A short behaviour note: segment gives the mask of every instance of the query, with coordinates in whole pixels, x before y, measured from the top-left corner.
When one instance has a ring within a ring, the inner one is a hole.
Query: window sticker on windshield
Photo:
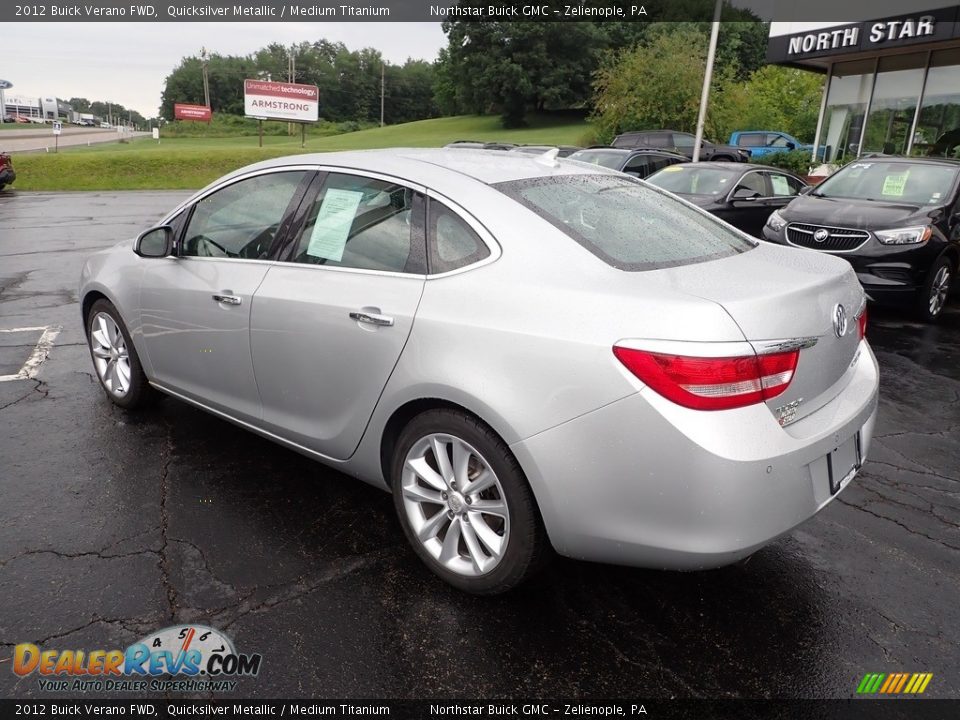
[[[325,193],[324,198],[313,227],[307,250],[308,255],[337,262],[341,261],[357,209],[363,198],[363,192],[338,189],[328,189]]]
[[[882,195],[889,196],[903,197],[906,182],[909,175],[909,171],[896,175],[889,175],[885,177],[882,189]]]
[[[855,163],[851,165],[851,170],[860,169],[867,169],[871,167],[873,163]]]
[[[773,175],[770,176],[772,183],[774,194],[779,196],[792,194],[790,190],[790,187],[786,177],[781,175]]]
[[[683,168],[676,165],[672,165],[666,167],[662,169],[662,172],[679,172],[683,170]]]

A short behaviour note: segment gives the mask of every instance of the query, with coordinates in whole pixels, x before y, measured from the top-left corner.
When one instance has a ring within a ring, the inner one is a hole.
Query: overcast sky
[[[0,56],[0,77],[13,83],[10,95],[74,97],[117,102],[150,118],[157,114],[165,78],[184,56],[198,55],[202,47],[219,54],[246,55],[272,42],[289,43],[325,39],[342,42],[350,49],[373,47],[381,51],[388,61],[402,64],[408,57],[433,60],[446,42],[439,23],[382,23],[364,22],[342,23],[143,23],[15,23],[5,28]]]

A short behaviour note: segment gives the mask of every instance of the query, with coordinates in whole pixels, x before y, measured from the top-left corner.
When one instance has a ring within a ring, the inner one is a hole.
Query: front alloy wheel
[[[947,302],[953,277],[953,266],[947,257],[941,256],[932,267],[929,273],[921,296],[917,308],[919,319],[926,322],[934,322],[939,318]]]
[[[149,384],[132,341],[115,306],[106,299],[102,298],[93,303],[88,313],[86,326],[89,348],[97,376],[109,399],[119,406],[130,409],[147,404],[156,396]]]
[[[125,340],[119,327],[112,317],[105,312],[98,312],[91,321],[90,345],[96,371],[103,386],[109,393],[118,398],[125,397],[131,385],[131,371],[129,355]]]
[[[455,587],[475,594],[494,595],[511,589],[539,570],[547,556],[548,542],[533,494],[523,472],[508,446],[492,429],[473,416],[454,408],[437,408],[414,417],[400,433],[393,450],[390,476],[396,510],[405,535],[422,561],[436,574]]]
[[[932,280],[928,303],[930,315],[934,317],[939,315],[946,303],[951,281],[951,274],[949,265],[945,264],[938,268]]]

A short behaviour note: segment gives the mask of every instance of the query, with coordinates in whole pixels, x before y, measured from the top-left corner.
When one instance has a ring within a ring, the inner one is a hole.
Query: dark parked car
[[[689,133],[667,130],[657,130],[655,131],[636,131],[624,133],[616,137],[612,143],[613,147],[622,148],[649,147],[672,150],[682,154],[692,160],[696,137]],[[717,144],[702,139],[699,160],[714,161],[746,162],[750,157],[750,151],[734,146]]]
[[[559,149],[557,157],[565,158],[581,150],[581,146],[563,145],[521,145],[512,148],[508,151],[530,154],[541,154],[553,149]]]
[[[960,148],[960,127],[946,132],[941,135],[930,149],[928,154],[931,156],[952,157],[957,157],[956,153]]]
[[[13,167],[11,158],[8,154],[0,153],[0,190],[2,190],[5,186],[13,183],[17,177]]]
[[[781,169],[764,165],[714,162],[708,163],[686,163],[669,166],[647,178],[648,182],[671,192],[719,217],[734,226],[755,237],[759,237],[767,219],[774,210],[784,207],[808,186],[801,178]]]
[[[960,263],[960,161],[950,159],[875,157],[862,159],[846,166],[782,210],[772,214],[763,230],[764,240],[836,254],[851,263],[870,299],[883,303],[913,306],[922,320],[933,321],[941,314]]]
[[[642,179],[667,166],[688,161],[686,157],[677,153],[652,149],[628,149],[605,147],[595,147],[582,150],[569,156],[569,159],[592,164],[620,171]]]

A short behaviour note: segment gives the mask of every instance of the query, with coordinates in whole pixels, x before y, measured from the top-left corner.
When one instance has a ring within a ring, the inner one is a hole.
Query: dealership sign
[[[247,79],[244,82],[244,106],[246,115],[261,119],[271,119],[301,122],[317,122],[319,113],[319,92],[317,86]]]
[[[193,120],[210,122],[212,116],[211,107],[200,105],[175,103],[174,107],[175,119],[180,120]]]
[[[960,37],[960,19],[957,6],[916,12],[911,14],[820,28],[795,34],[770,37],[767,55],[768,62],[787,62],[820,57],[835,56],[847,53],[878,52],[888,48],[942,41]]]

